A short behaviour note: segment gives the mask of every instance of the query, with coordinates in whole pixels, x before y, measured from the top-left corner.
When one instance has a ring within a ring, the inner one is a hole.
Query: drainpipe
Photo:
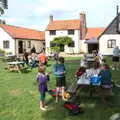
[[[16,46],[16,38],[15,41],[15,55],[17,55]]]

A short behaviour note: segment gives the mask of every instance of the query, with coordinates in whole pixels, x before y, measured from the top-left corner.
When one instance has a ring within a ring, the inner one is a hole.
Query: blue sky
[[[113,19],[116,15],[116,5],[120,5],[120,0],[118,3],[118,0],[8,0],[8,10],[5,10],[5,14],[2,17],[2,19],[5,19],[7,23],[8,24],[18,26],[35,29],[42,30],[44,30],[46,27],[49,21],[49,15],[52,14],[55,20],[71,19],[79,19],[79,14],[84,11],[86,13],[87,25],[89,27],[107,27],[108,25]]]

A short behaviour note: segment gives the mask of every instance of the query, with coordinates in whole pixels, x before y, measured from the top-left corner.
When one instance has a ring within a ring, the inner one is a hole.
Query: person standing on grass
[[[49,74],[45,73],[45,66],[44,65],[40,65],[38,69],[38,73],[36,77],[36,78],[38,85],[38,89],[40,93],[40,109],[42,110],[46,110],[46,109],[45,106],[46,108],[45,103],[45,94],[47,90],[47,87],[48,75]]]
[[[45,51],[40,51],[42,52],[38,55],[38,59],[41,64],[47,65],[47,58],[44,52]]]
[[[58,102],[59,92],[62,91],[62,98],[64,101],[64,96],[65,82],[65,71],[64,58],[63,57],[59,57],[57,61],[56,60],[56,64],[53,66],[53,74],[55,75],[56,79],[56,102]]]
[[[116,46],[113,50],[113,59],[112,57],[113,64],[113,68],[111,69],[116,70],[114,69],[118,70],[120,66],[119,64],[120,58],[119,59],[120,54],[120,50],[118,46]]]
[[[27,65],[29,61],[28,59],[28,55],[29,55],[26,51],[26,49],[24,49],[23,58],[23,60]]]

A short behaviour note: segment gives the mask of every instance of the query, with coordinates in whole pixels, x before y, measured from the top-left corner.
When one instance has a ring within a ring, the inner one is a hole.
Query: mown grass
[[[80,95],[77,99],[77,102],[81,103],[84,108],[84,114],[80,114],[76,116],[71,116],[68,114],[68,110],[66,110],[63,106],[64,103],[61,101],[57,104],[55,103],[55,99],[49,95],[47,92],[46,100],[49,106],[48,110],[44,112],[39,110],[39,94],[35,80],[35,77],[37,73],[37,68],[32,70],[32,72],[26,74],[9,72],[5,71],[4,68],[7,64],[0,61],[0,120],[109,120],[109,118],[112,114],[120,112],[120,88],[118,88],[114,87],[113,90],[115,94],[113,97],[109,98],[109,100],[107,104],[102,104],[100,100],[100,96],[93,95],[92,99],[89,95],[89,92],[86,92],[82,91]],[[77,62],[71,59],[67,59],[67,62],[65,63],[67,70],[67,74],[66,78],[67,82],[67,85],[70,85],[73,79],[74,74],[76,70],[79,66],[79,58],[77,58]],[[120,71],[112,71],[114,83],[120,83]],[[55,88],[55,79],[53,75],[51,73],[50,78],[50,80],[48,84],[49,89]],[[51,67],[53,63],[54,62],[50,60],[48,68],[47,66],[47,71],[51,71]],[[111,62],[109,58],[108,59],[109,64],[111,64]]]

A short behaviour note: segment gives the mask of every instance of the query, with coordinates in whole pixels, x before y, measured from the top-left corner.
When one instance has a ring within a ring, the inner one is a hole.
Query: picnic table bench
[[[6,55],[2,58],[3,62],[11,62],[16,60],[16,55]]]

